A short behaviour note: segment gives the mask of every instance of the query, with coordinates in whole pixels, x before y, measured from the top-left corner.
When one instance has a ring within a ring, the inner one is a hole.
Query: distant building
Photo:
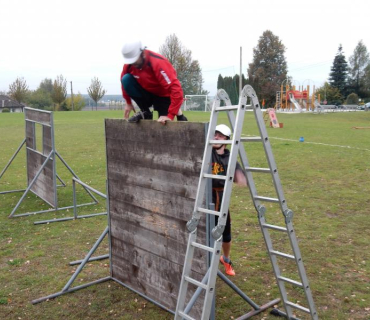
[[[23,112],[23,108],[25,107],[23,104],[19,103],[13,99],[8,96],[4,95],[0,95],[0,113],[4,111],[3,110],[7,108],[11,112]]]

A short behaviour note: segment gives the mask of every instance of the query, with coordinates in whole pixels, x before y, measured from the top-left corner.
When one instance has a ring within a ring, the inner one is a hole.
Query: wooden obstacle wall
[[[45,161],[47,157],[53,149],[54,138],[53,137],[53,118],[51,112],[40,111],[35,109],[25,108],[26,145],[27,151],[26,150],[27,158],[27,180],[29,185]],[[31,191],[45,201],[54,207],[57,205],[56,200],[56,179],[54,170],[55,163],[55,159],[51,158],[46,165],[31,188]],[[36,132],[35,127],[36,123],[42,125],[42,146],[37,146],[36,145]],[[39,147],[41,151],[36,150]]]
[[[188,238],[186,223],[191,217],[197,190],[205,142],[205,123],[171,122],[163,126],[155,121],[142,121],[136,125],[123,120],[113,119],[105,119],[109,213],[111,251],[112,277],[130,288],[139,292],[170,310],[175,310]],[[196,250],[193,265],[193,277],[201,280],[207,269],[206,254]],[[198,241],[205,244],[205,222],[201,221],[198,230]],[[200,308],[196,304],[193,311],[193,316],[199,316]]]

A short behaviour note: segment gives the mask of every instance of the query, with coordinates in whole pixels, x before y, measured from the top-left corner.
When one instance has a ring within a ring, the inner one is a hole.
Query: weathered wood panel
[[[191,217],[197,190],[205,142],[205,123],[173,122],[163,126],[155,121],[142,121],[135,125],[122,120],[106,119],[105,123],[110,226],[110,234],[112,246],[112,269],[113,277],[145,295],[171,310],[175,310],[177,298],[186,250],[188,235],[185,227],[186,223]],[[195,250],[193,265],[193,277],[201,280],[207,269],[205,251]],[[204,219],[198,227],[198,241],[204,243],[206,236]],[[201,309],[197,305],[192,314],[199,317]]]
[[[55,184],[55,178],[53,168],[53,159],[50,159],[44,168],[31,188],[31,191],[48,203],[54,207],[56,206],[55,199],[55,191],[56,193]],[[28,185],[30,184],[45,161],[47,157],[38,152],[33,150],[27,149],[27,171]]]
[[[52,112],[50,111],[43,111],[35,109],[30,108],[26,108],[24,109],[25,115],[25,119],[46,125],[52,126]]]
[[[47,156],[53,149],[53,144],[52,129],[51,127],[43,126],[43,154]]]
[[[26,146],[29,148],[35,149],[36,147],[35,127],[35,123],[26,121],[25,125],[26,127],[26,133],[25,131],[26,137]]]

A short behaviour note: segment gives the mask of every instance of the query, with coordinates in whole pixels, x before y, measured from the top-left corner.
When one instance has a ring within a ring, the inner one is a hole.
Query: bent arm
[[[236,168],[235,171],[234,177],[234,181],[237,185],[242,186],[247,186],[247,180],[245,175],[242,169],[240,168]]]

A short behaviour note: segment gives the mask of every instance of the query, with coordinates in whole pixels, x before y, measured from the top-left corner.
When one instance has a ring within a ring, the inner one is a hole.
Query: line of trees
[[[369,53],[361,39],[347,62],[341,44],[334,59],[328,81],[321,87],[316,90],[328,104],[341,104],[345,102],[353,104],[370,100],[370,64]],[[280,86],[286,78],[291,85],[292,79],[289,75],[285,53],[286,48],[278,36],[274,35],[272,31],[266,29],[260,37],[256,46],[253,50],[253,60],[247,67],[247,79],[242,74],[242,86],[248,84],[252,85],[261,101],[265,100],[265,107],[274,107],[276,100],[276,92],[280,90]],[[44,79],[35,91],[30,91],[26,82],[23,78],[18,78],[10,85],[8,94],[17,101],[36,108],[54,110],[81,110],[86,104],[81,94],[74,95],[73,102],[67,95],[67,80],[60,74],[55,80],[49,79]],[[184,94],[192,95],[201,94],[206,95],[210,93],[203,89],[203,83],[202,70],[198,61],[192,58],[192,52],[184,46],[174,33],[166,38],[165,42],[159,49],[159,53],[166,57],[176,69],[178,77],[182,85]],[[237,104],[239,97],[239,74],[232,77],[224,77],[220,74],[217,80],[217,89],[221,88],[226,90],[233,104]],[[99,79],[94,77],[87,91],[91,99],[97,103],[106,93]]]
[[[361,39],[349,59],[349,63],[347,63],[343,50],[342,45],[339,46],[338,51],[334,59],[328,81],[322,86],[315,91],[320,94],[321,100],[325,99],[328,104],[355,104],[370,101],[370,63],[369,54]],[[281,83],[286,79],[288,84],[292,85],[292,79],[288,74],[287,62],[285,56],[285,47],[279,37],[273,34],[270,30],[266,30],[259,39],[257,45],[253,50],[253,61],[249,65],[247,70],[248,78],[242,80],[243,85],[248,84],[252,85],[261,101],[264,100],[267,107],[274,107],[276,100],[276,92],[280,90]],[[223,88],[229,95],[230,99],[233,104],[237,104],[239,97],[239,74],[232,77],[224,77],[220,74],[218,77],[217,88]]]
[[[55,80],[46,78],[41,81],[37,89],[33,91],[29,89],[26,80],[22,77],[18,77],[14,82],[9,85],[9,89],[7,93],[9,96],[18,102],[34,108],[47,110],[60,111],[67,111],[72,110],[77,111],[82,110],[87,103],[81,93],[76,94],[67,98],[67,81],[62,75],[58,75]],[[98,101],[101,100],[107,91],[103,89],[103,87],[100,81],[96,76],[91,81],[91,85],[86,89],[90,97],[95,103],[97,108]]]

